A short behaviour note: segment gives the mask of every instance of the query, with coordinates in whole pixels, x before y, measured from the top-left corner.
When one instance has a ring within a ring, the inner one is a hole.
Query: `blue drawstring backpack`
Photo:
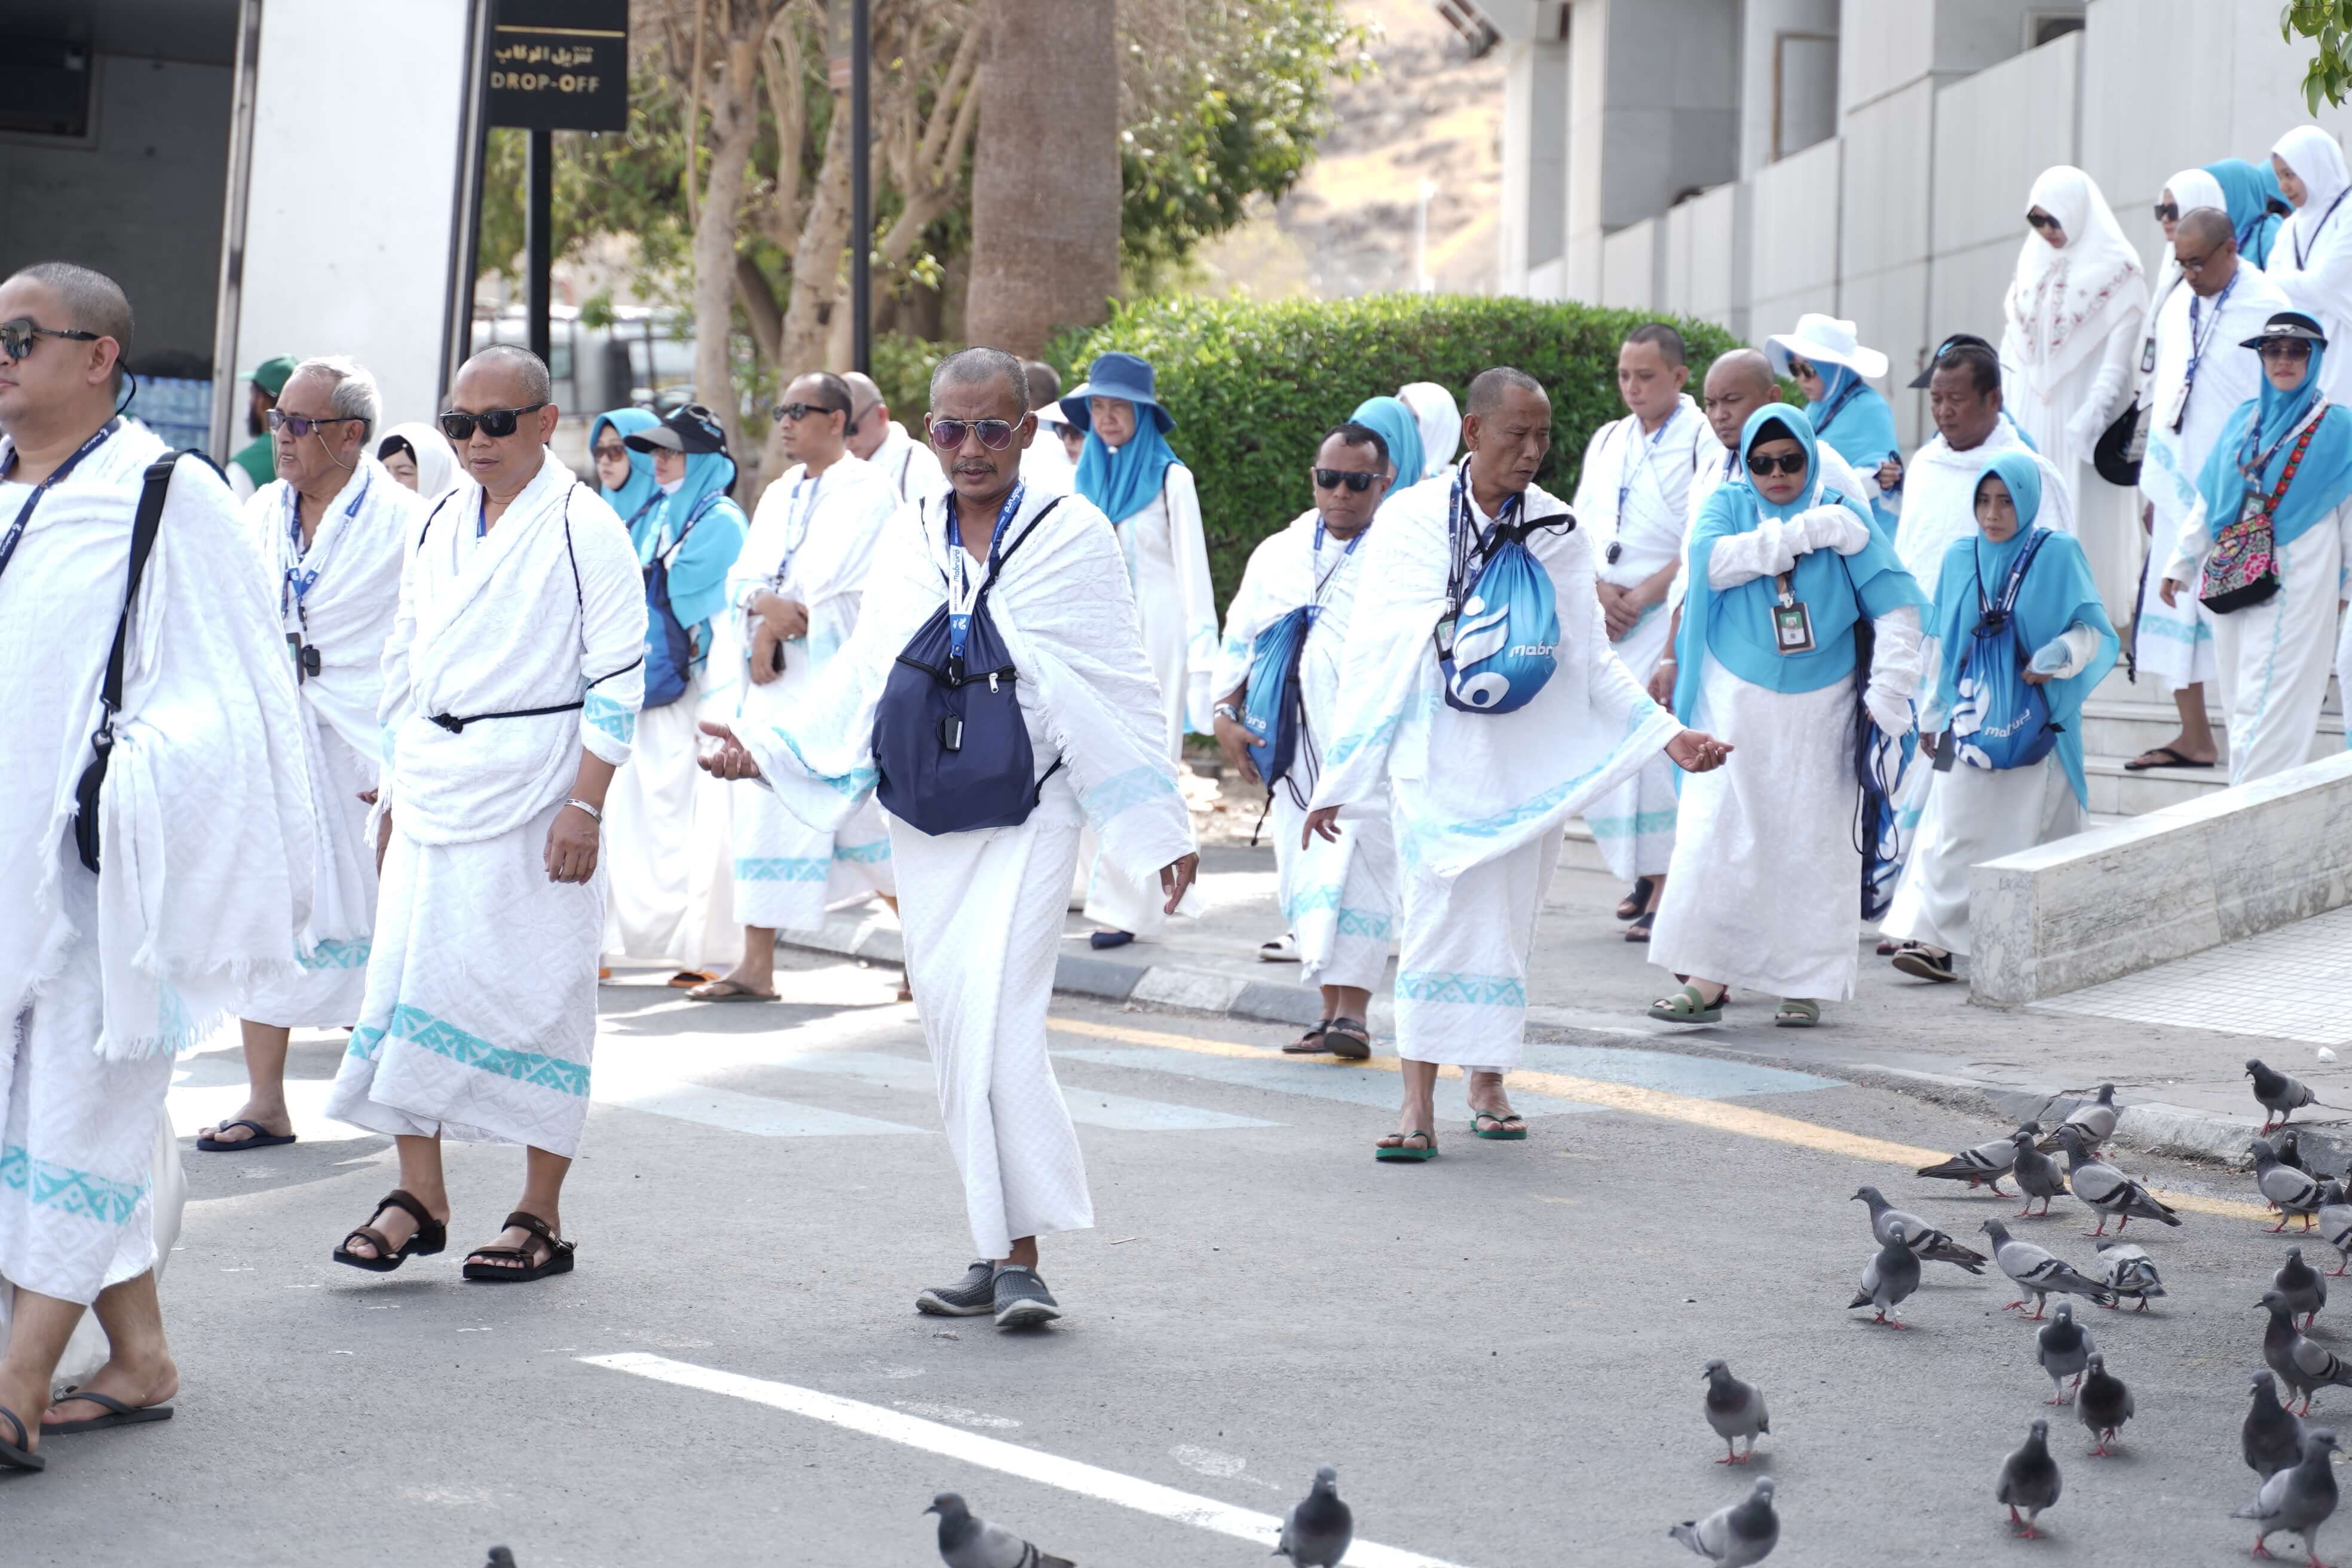
[[[1440,652],[1446,704],[1463,711],[1491,714],[1508,713],[1524,706],[1540,691],[1556,669],[1559,626],[1551,578],[1528,550],[1522,532],[1507,532],[1495,543],[1467,595],[1461,602],[1450,651]]]
[[[2034,764],[2053,751],[2059,736],[2042,688],[2021,679],[2032,650],[2021,648],[2013,612],[2027,571],[2050,531],[2035,528],[2018,554],[1997,603],[1987,596],[1979,570],[1977,586],[1981,616],[1964,655],[1948,730],[1959,763],[1999,772]]]
[[[697,522],[726,498],[715,492],[703,500],[688,518],[676,541],[642,568],[648,612],[642,709],[648,710],[672,705],[685,694],[690,677],[693,656],[691,638],[672,607],[668,585],[668,565]]]
[[[1242,721],[1250,735],[1249,754],[1269,793],[1289,773],[1296,761],[1304,721],[1300,672],[1303,652],[1318,608],[1313,605],[1298,605],[1259,633],[1254,643],[1244,700]]]
[[[920,627],[898,657],[877,707],[872,746],[877,774],[877,799],[892,816],[929,835],[1020,826],[1038,803],[1044,781],[1034,776],[1034,752],[1015,692],[1017,671],[988,610],[986,595],[1003,564],[1059,502],[1059,497],[1043,509],[1010,546],[992,552],[991,566],[971,604],[961,658],[956,657],[949,606],[943,604]],[[1046,776],[1062,766],[1058,758]]]

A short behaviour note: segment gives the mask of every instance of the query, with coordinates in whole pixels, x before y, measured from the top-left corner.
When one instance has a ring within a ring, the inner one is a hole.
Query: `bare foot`
[[[87,1420],[109,1414],[104,1406],[78,1396],[80,1390],[102,1394],[138,1409],[169,1403],[179,1392],[179,1378],[175,1363],[165,1353],[142,1361],[110,1360],[72,1392],[58,1396],[40,1423],[45,1429],[68,1422]]]

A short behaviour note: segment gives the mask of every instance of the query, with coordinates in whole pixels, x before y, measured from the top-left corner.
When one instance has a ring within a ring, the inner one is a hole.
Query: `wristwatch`
[[[1213,710],[1213,716],[1240,723],[1244,722],[1243,715],[1231,702],[1219,702]]]

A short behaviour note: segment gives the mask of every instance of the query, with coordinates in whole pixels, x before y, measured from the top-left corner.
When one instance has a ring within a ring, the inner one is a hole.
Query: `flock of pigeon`
[[[964,1499],[954,1492],[939,1493],[926,1512],[939,1515],[938,1543],[946,1568],[1076,1568],[1069,1560],[1046,1553],[1014,1532],[972,1515]],[[1337,1469],[1328,1464],[1318,1468],[1308,1495],[1291,1508],[1285,1519],[1273,1554],[1288,1558],[1294,1568],[1339,1568],[1353,1538],[1352,1510],[1337,1494]]]

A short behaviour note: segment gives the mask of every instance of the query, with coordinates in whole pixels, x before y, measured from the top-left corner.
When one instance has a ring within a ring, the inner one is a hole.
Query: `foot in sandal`
[[[1653,1019],[1675,1023],[1711,1023],[1720,1020],[1728,987],[1694,977],[1674,993],[1653,1003],[1646,1015]]]
[[[1472,1130],[1477,1138],[1493,1141],[1521,1141],[1527,1137],[1527,1126],[1523,1119],[1509,1105],[1501,1073],[1472,1070],[1469,1074],[1467,1097],[1472,1113]]]
[[[289,1108],[281,1096],[271,1102],[252,1097],[230,1118],[215,1125],[199,1128],[197,1147],[204,1152],[226,1152],[248,1145],[262,1148],[283,1146],[295,1141]]]
[[[519,1210],[508,1215],[505,1227],[494,1242],[468,1252],[461,1272],[468,1281],[496,1283],[524,1282],[571,1271],[573,1266],[575,1244],[560,1237],[560,1226],[552,1220]]]
[[[447,1210],[446,1196],[441,1200],[437,1215],[432,1205],[403,1189],[395,1189],[380,1201],[369,1221],[347,1233],[332,1259],[375,1273],[396,1270],[410,1256],[431,1256],[446,1249]]]
[[[75,1435],[169,1419],[173,1413],[170,1403],[179,1391],[179,1378],[175,1362],[161,1349],[142,1357],[116,1347],[114,1355],[93,1374],[54,1400],[40,1424],[43,1436]]]
[[[695,1001],[715,1003],[777,1001],[780,995],[775,991],[757,986],[730,975],[694,986],[685,993],[688,997]]]

